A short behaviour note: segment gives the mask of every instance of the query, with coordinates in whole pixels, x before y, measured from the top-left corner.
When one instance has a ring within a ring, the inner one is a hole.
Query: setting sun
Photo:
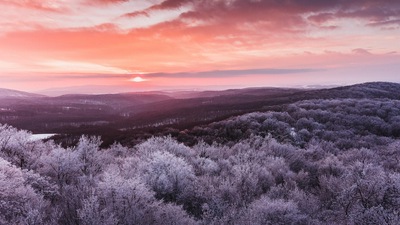
[[[146,80],[148,79],[144,79],[140,77],[137,77],[130,79],[130,81],[139,83],[140,82],[148,81]]]

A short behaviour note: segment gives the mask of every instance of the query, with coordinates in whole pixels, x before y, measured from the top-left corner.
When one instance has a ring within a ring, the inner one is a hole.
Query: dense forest
[[[351,89],[339,88],[320,92],[317,96],[309,92],[276,107],[242,114],[217,121],[175,131],[169,135],[146,138],[133,146],[116,143],[102,148],[102,137],[82,135],[77,144],[68,147],[51,140],[32,140],[30,132],[4,124],[0,126],[0,224],[74,224],[79,225],[110,224],[196,224],[200,225],[237,224],[243,225],[280,224],[400,224],[400,98],[396,84],[374,84],[374,90],[369,83],[361,88],[357,85]]]

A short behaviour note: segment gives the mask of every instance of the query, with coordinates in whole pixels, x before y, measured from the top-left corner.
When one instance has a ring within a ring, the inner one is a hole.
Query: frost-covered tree
[[[309,224],[309,220],[307,216],[301,213],[298,209],[297,205],[292,201],[286,201],[278,199],[274,200],[270,199],[264,196],[258,200],[254,201],[248,208],[240,220],[241,221],[235,224],[262,225],[272,225],[301,224]]]
[[[17,166],[25,169],[27,162],[29,160],[31,153],[28,149],[29,138],[31,134],[27,131],[19,130],[8,125],[0,125],[0,156]]]
[[[102,207],[106,211],[112,213],[118,221],[118,224],[182,224],[196,224],[196,222],[186,214],[181,207],[159,201],[154,196],[155,193],[148,188],[139,178],[135,178],[125,179],[119,176],[115,170],[106,171],[102,180],[99,184],[99,207]]]
[[[111,161],[111,157],[106,154],[108,153],[104,151],[100,151],[101,140],[100,137],[92,137],[82,136],[79,141],[77,145],[73,150],[73,152],[76,156],[77,162],[80,166],[80,169],[84,175],[89,176],[95,176],[101,173],[106,165]]]
[[[113,213],[106,210],[105,208],[103,209],[100,208],[100,204],[97,196],[96,195],[92,195],[85,199],[83,201],[82,208],[78,210],[79,222],[83,225],[92,225],[96,224],[109,225],[114,225],[118,224],[116,219]]]
[[[0,224],[32,224],[30,225],[39,224],[55,224],[57,218],[51,216],[55,215],[49,207],[49,202],[46,201],[41,193],[36,192],[32,186],[33,182],[27,181],[23,171],[1,158],[0,159]]]

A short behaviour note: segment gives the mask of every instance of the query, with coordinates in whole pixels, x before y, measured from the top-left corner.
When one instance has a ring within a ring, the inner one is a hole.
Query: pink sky
[[[383,81],[400,82],[400,1],[396,0],[296,0],[286,1],[264,0],[1,0],[0,5],[2,12],[0,16],[0,87],[36,92],[52,88],[81,86],[87,92],[90,85],[96,91],[111,92],[180,88],[181,89],[199,87],[204,89],[238,87],[349,84],[370,81]],[[129,80],[141,76],[143,81],[138,83]],[[70,88],[75,92],[79,92],[79,88]]]

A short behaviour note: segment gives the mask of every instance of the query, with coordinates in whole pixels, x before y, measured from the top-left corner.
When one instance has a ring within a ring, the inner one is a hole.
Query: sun
[[[147,81],[147,79],[144,79],[138,76],[139,77],[137,77],[130,79],[130,81],[139,83],[142,82]]]

